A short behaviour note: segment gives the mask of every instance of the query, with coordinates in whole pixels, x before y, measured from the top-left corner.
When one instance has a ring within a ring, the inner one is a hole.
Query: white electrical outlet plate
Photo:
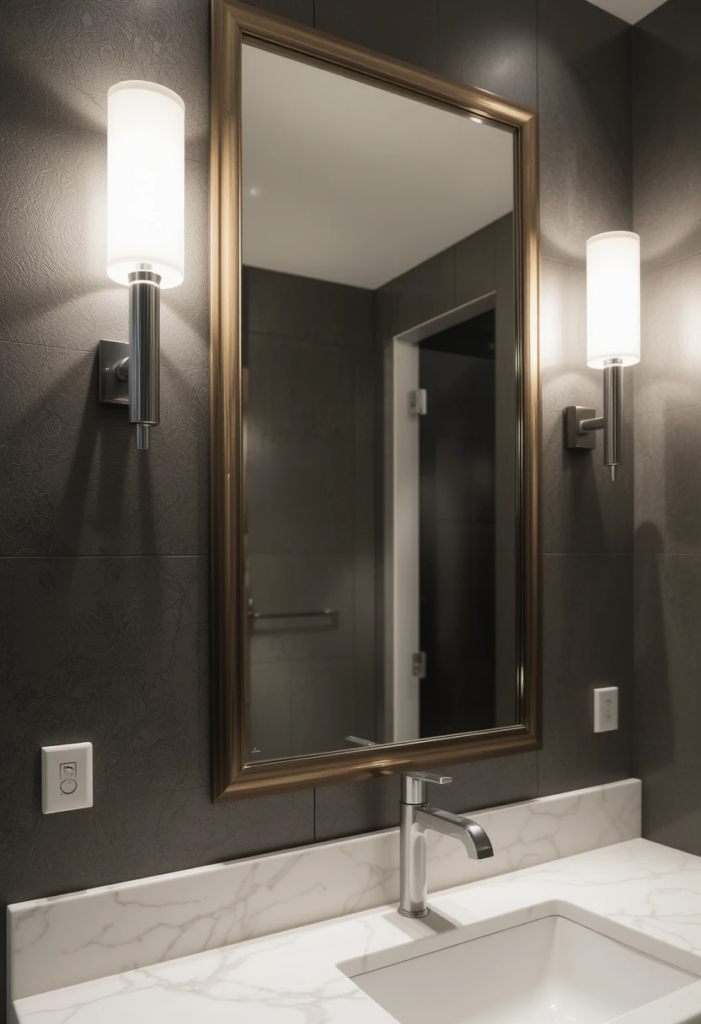
[[[92,745],[89,741],[82,743],[42,747],[42,808],[44,815],[89,807],[93,806],[93,756]]]
[[[613,731],[618,729],[618,704],[619,692],[617,686],[594,689],[594,733]]]

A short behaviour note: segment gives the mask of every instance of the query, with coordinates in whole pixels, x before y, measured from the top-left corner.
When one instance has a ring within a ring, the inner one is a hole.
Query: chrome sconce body
[[[596,410],[580,406],[568,406],[565,410],[565,442],[568,449],[596,449],[596,431],[603,430],[605,466],[610,468],[612,482],[616,479],[617,470],[623,461],[623,372],[625,367],[636,364],[640,358],[640,240],[638,235],[630,232],[610,232],[589,238],[587,245],[587,362],[590,367],[604,369],[603,416],[596,416]]]
[[[603,429],[604,453],[604,465],[611,468],[611,479],[615,482],[617,467],[623,462],[623,364],[621,360],[611,358],[604,367],[604,409],[603,416],[597,418],[595,409],[573,406],[566,407],[566,444],[568,449],[580,448],[592,450],[596,448],[596,432]]]
[[[149,449],[150,427],[159,425],[160,415],[160,276],[151,271],[141,270],[129,274],[129,418],[131,423],[136,425],[138,450]]]
[[[168,89],[150,82],[126,81],[113,86],[108,92],[108,277],[129,287],[129,342],[99,341],[99,399],[103,402],[129,406],[129,421],[136,426],[137,449],[149,449],[151,428],[158,425],[160,418],[160,289],[177,286],[183,281],[184,243],[184,105],[179,96]]]
[[[150,271],[141,270],[129,274],[129,342],[101,340],[99,346],[99,361],[100,403],[129,405],[129,422],[136,425],[137,450],[148,450],[150,446],[150,428],[158,425],[160,418],[160,276]]]

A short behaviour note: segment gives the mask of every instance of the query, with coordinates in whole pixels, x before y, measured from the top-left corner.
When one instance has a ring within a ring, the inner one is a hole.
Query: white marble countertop
[[[626,842],[470,884],[435,895],[429,900],[434,913],[424,922],[402,919],[392,905],[260,938],[16,1000],[14,1006],[20,1024],[151,1024],[155,1021],[173,1024],[240,1024],[388,1024],[394,1019],[362,992],[337,965],[455,927],[467,926],[509,913],[515,922],[528,919],[526,908],[554,900],[592,912],[673,946],[678,960],[688,965],[701,955],[701,859],[639,839]],[[701,981],[667,998],[663,1007],[656,1004],[620,1019],[638,1024],[688,1024],[701,1021]],[[430,928],[431,917],[441,928]]]

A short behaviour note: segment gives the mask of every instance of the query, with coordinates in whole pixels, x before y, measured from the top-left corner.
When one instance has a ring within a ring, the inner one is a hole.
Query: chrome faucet
[[[494,856],[494,852],[489,838],[480,825],[470,819],[429,806],[427,802],[427,784],[445,785],[452,782],[452,777],[428,773],[419,772],[402,774],[401,781],[400,824],[400,898],[399,913],[405,917],[422,918],[428,914],[427,853],[426,831],[430,829],[455,838],[461,841],[471,859],[479,860]]]

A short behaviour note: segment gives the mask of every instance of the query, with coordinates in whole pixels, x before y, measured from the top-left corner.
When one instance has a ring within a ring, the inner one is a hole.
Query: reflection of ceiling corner
[[[668,0],[588,0],[594,5],[605,10],[631,24],[635,24],[664,4]]]
[[[513,133],[375,85],[244,44],[242,99],[242,236],[244,262],[249,266],[374,290],[502,218],[513,210]]]

